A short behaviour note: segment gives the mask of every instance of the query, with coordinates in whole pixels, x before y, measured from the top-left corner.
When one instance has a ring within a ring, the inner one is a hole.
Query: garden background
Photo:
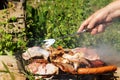
[[[112,2],[112,0],[40,0],[40,2],[36,2],[33,0],[27,0],[25,9],[26,11],[26,18],[25,23],[26,21],[26,26],[22,33],[18,34],[11,33],[7,33],[2,30],[0,30],[0,54],[3,55],[13,55],[18,52],[24,51],[25,50],[29,47],[36,46],[41,46],[43,42],[44,39],[47,39],[52,38],[57,39],[54,45],[52,46],[56,47],[60,45],[65,48],[87,47],[93,47],[98,48],[102,45],[108,45],[114,49],[118,51],[120,51],[120,20],[118,19],[114,20],[112,24],[109,25],[109,26],[104,33],[98,34],[93,36],[88,33],[82,34],[79,36],[68,37],[60,39],[58,39],[58,38],[66,35],[75,33],[79,27],[82,22],[93,13],[97,10]],[[17,36],[16,38],[18,39],[14,40],[13,37],[13,36]],[[7,23],[0,23],[0,25],[4,25]]]

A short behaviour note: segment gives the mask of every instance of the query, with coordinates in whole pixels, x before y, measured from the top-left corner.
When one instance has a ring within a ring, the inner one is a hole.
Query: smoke
[[[116,51],[118,50],[113,49],[111,45],[105,44],[101,44],[103,45],[99,45],[98,49],[97,47],[97,52],[103,62],[104,61],[106,63],[115,65],[120,66],[120,52]]]

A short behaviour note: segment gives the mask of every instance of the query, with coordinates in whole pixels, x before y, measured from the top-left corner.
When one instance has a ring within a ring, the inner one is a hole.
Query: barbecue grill
[[[43,78],[43,80],[117,80],[118,77],[114,75],[116,72],[115,73],[116,69],[111,70],[106,72],[107,71],[100,73],[96,73],[92,74],[88,73],[89,74],[85,73],[87,74],[72,74],[68,72],[65,72],[60,69],[59,68],[59,73],[57,74],[50,75],[46,75],[32,74],[32,75],[38,78],[38,79],[35,80],[40,80],[41,75]],[[25,65],[30,63],[26,61],[25,61],[20,54],[16,56],[16,57],[18,61],[18,65],[21,65],[19,66],[20,70],[23,70],[20,72],[23,72],[29,75],[30,74],[31,75],[31,73],[28,72],[25,68]],[[105,65],[108,66],[110,65]],[[25,79],[28,80],[30,79]],[[85,69],[87,69],[86,67]]]
[[[51,79],[54,80],[117,80],[117,78],[118,77],[114,76],[114,72],[109,72],[109,73],[95,74],[93,76],[93,74],[79,75],[74,75],[68,74],[66,73],[67,74],[62,74],[56,75]]]

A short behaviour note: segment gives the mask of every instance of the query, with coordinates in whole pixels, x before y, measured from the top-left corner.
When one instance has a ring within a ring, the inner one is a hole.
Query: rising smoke
[[[120,52],[119,52],[111,47],[111,45],[107,44],[101,44],[103,45],[99,45],[98,49],[97,47],[97,52],[101,59],[102,60],[106,63],[110,64],[114,64],[115,65],[120,66]]]

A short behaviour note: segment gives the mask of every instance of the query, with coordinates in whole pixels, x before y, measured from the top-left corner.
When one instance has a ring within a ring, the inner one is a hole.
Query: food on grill
[[[36,57],[42,57],[47,60],[47,58],[48,58],[50,53],[46,50],[41,48],[42,47],[35,46],[34,47],[28,48],[22,55],[23,59],[28,60],[31,58]]]
[[[89,60],[100,60],[100,58],[97,54],[97,51],[95,49],[85,48],[74,48],[76,49],[72,49],[73,53],[80,53],[80,51],[83,55],[83,57]]]
[[[58,72],[58,67],[56,67],[53,63],[49,63],[46,61],[42,59],[37,60],[39,59],[36,60],[34,61],[28,65],[26,67],[27,70],[34,74],[45,75],[51,75],[59,73]]]
[[[68,49],[64,49],[61,47],[56,48],[58,49],[53,49],[51,50],[50,59],[51,62],[56,64],[60,69],[66,72],[73,73],[71,74],[76,74],[75,70],[76,71],[80,68],[86,68],[84,69],[88,68],[91,68],[105,66],[106,64],[100,60],[100,59],[94,50],[95,49],[91,50],[93,49],[82,48]],[[67,67],[64,66],[69,66],[69,68]],[[69,69],[70,68],[72,69]]]
[[[117,67],[113,65],[108,65],[110,66],[105,66],[94,68],[79,68],[78,70],[78,74],[99,74],[113,71],[116,71]]]
[[[53,63],[58,67],[62,70],[62,71],[74,74],[77,74],[76,69],[75,71],[74,67],[69,64],[65,63]]]
[[[27,51],[22,54],[23,59],[28,62],[26,64],[28,65],[25,65],[25,70],[31,73],[36,75],[40,75],[42,77],[50,77],[54,75],[54,74],[58,74],[59,68],[52,63],[49,62],[48,59],[50,52],[40,47],[36,46],[34,47],[28,48]],[[37,78],[36,76],[35,78]]]
[[[78,74],[97,74],[109,72],[114,71],[118,68],[117,67],[112,65],[110,66],[105,63],[104,62],[100,60],[100,58],[97,54],[95,50],[96,49],[84,48],[67,49],[62,48],[64,47],[59,46],[56,48],[51,47],[46,50],[47,49],[43,49],[39,47],[35,47],[29,48],[26,52],[22,54],[24,60],[28,60],[29,62],[30,63],[26,65],[25,69],[30,72],[34,74],[38,74],[42,76],[55,75],[60,73],[60,71],[67,72],[65,73]]]

